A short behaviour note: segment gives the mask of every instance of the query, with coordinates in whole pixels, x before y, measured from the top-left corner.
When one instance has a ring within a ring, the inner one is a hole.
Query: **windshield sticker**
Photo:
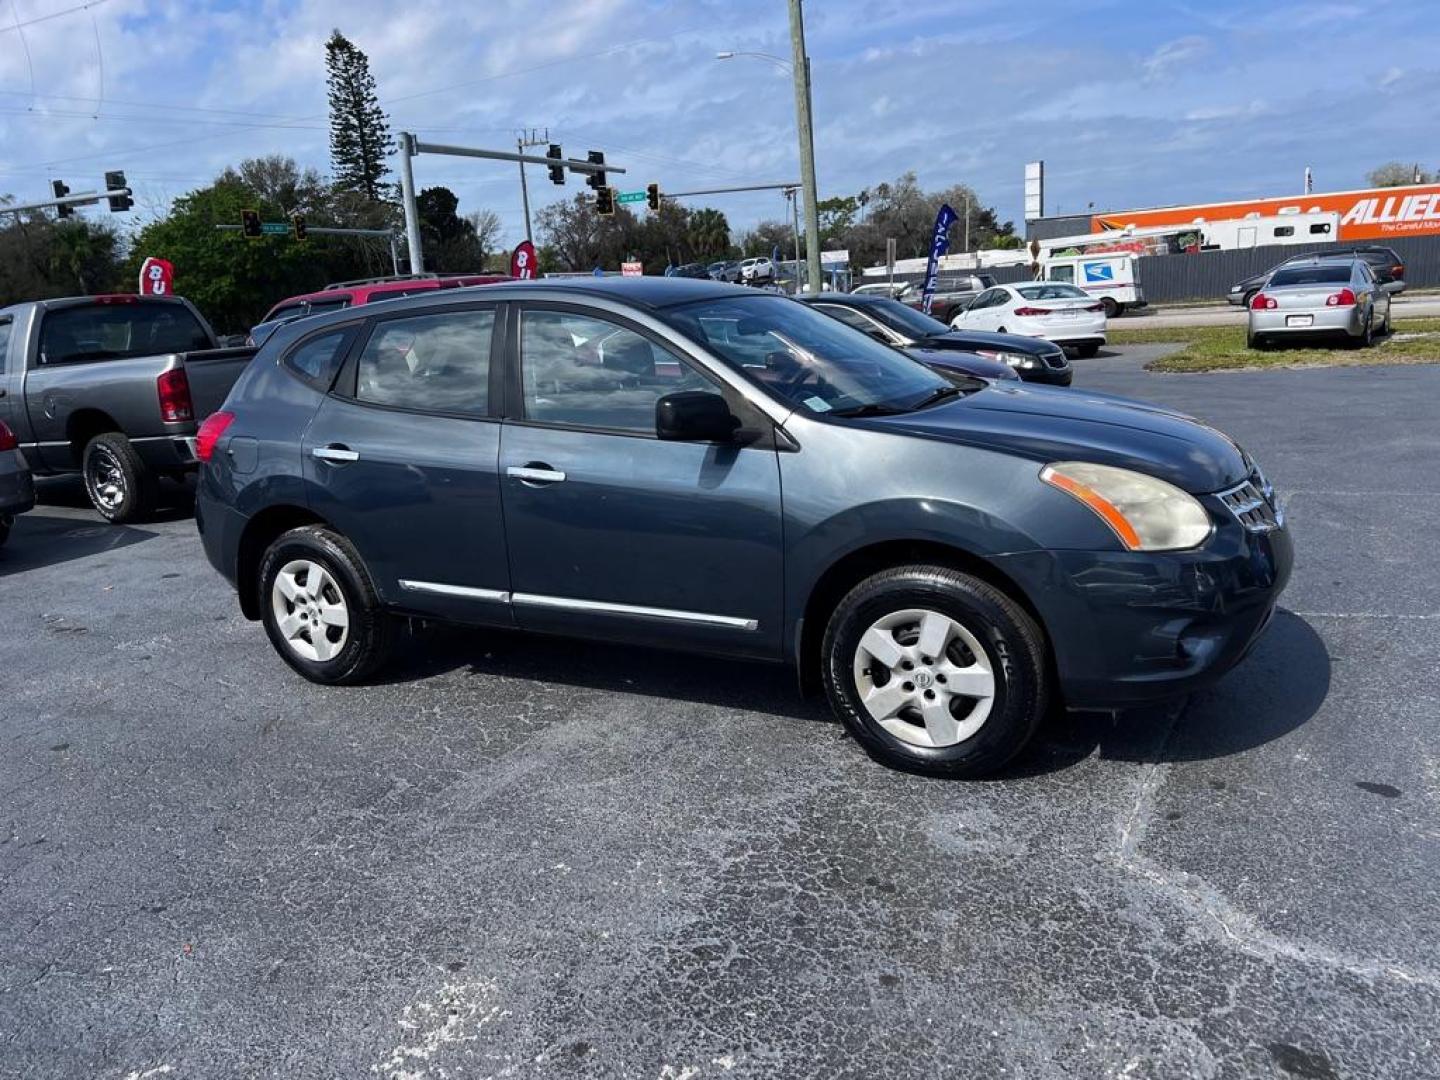
[[[804,400],[803,404],[814,412],[827,412],[831,410],[832,406],[825,400],[817,396],[812,396]]]

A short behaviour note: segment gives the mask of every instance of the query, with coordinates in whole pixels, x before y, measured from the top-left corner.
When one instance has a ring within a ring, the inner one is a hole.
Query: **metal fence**
[[[1323,244],[1309,250],[1302,245],[1273,245],[1248,249],[1140,257],[1137,261],[1137,273],[1146,298],[1151,304],[1203,300],[1223,300],[1233,283],[1269,270],[1282,261],[1311,250],[1323,254],[1328,250]],[[1405,279],[1410,289],[1440,286],[1440,236],[1422,236],[1373,242],[1394,249],[1406,265]],[[1031,280],[1029,265],[984,268],[976,272],[991,275],[1000,285]],[[970,271],[940,272],[937,279],[940,292],[954,287],[957,281],[965,279]],[[895,280],[922,284],[924,273],[895,274]],[[884,279],[866,278],[867,283]]]

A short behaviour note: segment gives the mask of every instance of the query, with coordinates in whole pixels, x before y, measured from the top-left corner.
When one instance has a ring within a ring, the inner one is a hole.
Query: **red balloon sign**
[[[160,296],[173,295],[173,265],[167,260],[154,257],[147,257],[141,267],[139,277],[139,291],[141,295]]]
[[[526,240],[517,245],[512,254],[510,272],[512,277],[522,280],[538,279],[538,271],[536,251],[532,242]]]

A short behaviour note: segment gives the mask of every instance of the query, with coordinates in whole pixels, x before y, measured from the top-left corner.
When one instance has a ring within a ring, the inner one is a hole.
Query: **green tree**
[[[336,29],[326,44],[326,60],[330,121],[330,136],[332,167],[337,188],[359,193],[372,202],[381,201],[388,169],[385,160],[391,148],[388,118],[381,108],[367,55]]]
[[[0,307],[22,301],[124,289],[120,259],[121,239],[106,220],[93,221],[80,217],[61,222],[40,211],[24,215],[0,214]],[[0,204],[14,200],[0,196]]]
[[[728,223],[722,211],[707,207],[693,210],[689,216],[687,236],[690,245],[695,254],[702,258],[714,258],[725,254],[730,246],[730,232]]]
[[[498,242],[500,227],[499,217],[490,211],[483,211],[464,217],[458,215],[459,199],[449,188],[437,186],[421,190],[416,199],[427,263],[432,270],[456,272],[480,270],[484,267],[488,250]]]
[[[626,207],[617,207],[614,215],[602,216],[595,211],[595,198],[583,192],[575,195],[571,200],[553,203],[538,211],[535,218],[537,236],[553,263],[541,263],[548,269],[571,271],[587,271],[597,267],[616,269],[630,255],[641,230],[636,218]]]

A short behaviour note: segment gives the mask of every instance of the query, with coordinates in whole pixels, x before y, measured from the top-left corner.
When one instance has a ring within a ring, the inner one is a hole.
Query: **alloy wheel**
[[[996,677],[990,659],[976,636],[960,622],[940,612],[924,609],[906,609],[889,613],[873,623],[860,638],[853,661],[853,679],[862,704],[872,719],[893,736],[915,746],[944,747],[958,744],[977,734],[989,715],[996,695]]]
[[[306,660],[320,662],[331,660],[341,652],[349,637],[349,615],[344,595],[334,578],[321,564],[311,560],[299,559],[285,563],[273,582],[271,602],[276,625],[287,646],[297,655]]]
[[[127,496],[126,478],[119,460],[109,448],[98,444],[92,451],[85,477],[89,495],[97,507],[111,513],[117,512],[124,506]]]

